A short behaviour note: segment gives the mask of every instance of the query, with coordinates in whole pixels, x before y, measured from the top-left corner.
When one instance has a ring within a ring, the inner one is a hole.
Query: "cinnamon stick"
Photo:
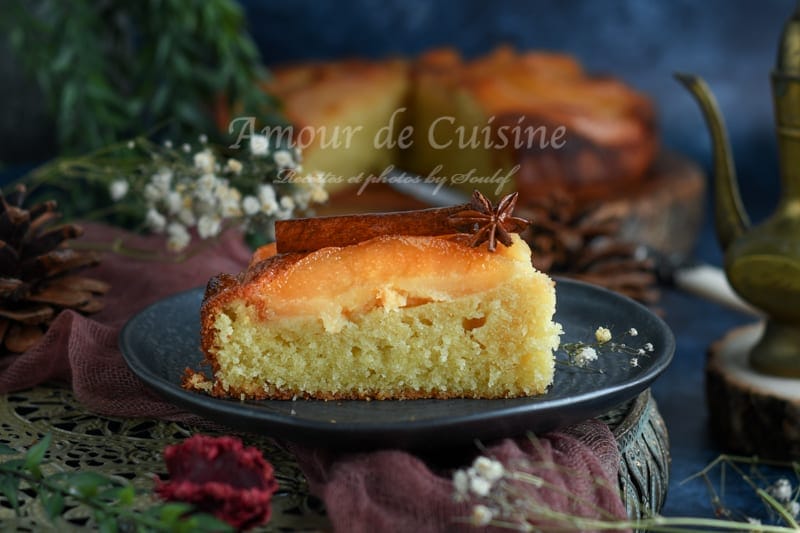
[[[459,231],[448,221],[451,215],[470,209],[469,203],[450,207],[388,213],[333,216],[276,221],[275,226],[276,247],[278,253],[300,252],[305,253],[332,246],[338,247],[351,245],[384,235],[430,236],[451,234]]]

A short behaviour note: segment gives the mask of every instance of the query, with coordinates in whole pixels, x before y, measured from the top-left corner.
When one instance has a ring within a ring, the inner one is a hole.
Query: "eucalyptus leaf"
[[[172,503],[168,503],[161,506],[158,511],[158,515],[161,521],[166,524],[175,524],[193,508],[186,503],[174,502]]]
[[[19,488],[20,478],[14,476],[8,473],[0,473],[0,495],[3,495],[18,515],[19,511],[19,502],[17,493]]]
[[[206,532],[228,532],[233,531],[233,528],[228,524],[218,519],[212,515],[203,513],[204,514],[193,514],[185,523],[190,527],[189,531]]]
[[[40,474],[39,468],[49,447],[52,440],[52,434],[48,433],[34,445],[29,448],[25,456],[24,468],[32,472],[38,477]]]
[[[44,487],[41,487],[38,495],[47,516],[49,520],[53,521],[60,516],[64,508],[64,497],[60,492],[54,491]]]
[[[70,474],[67,478],[67,482],[70,487],[70,491],[72,494],[86,498],[95,496],[102,488],[116,483],[115,481],[95,472],[89,471]]]
[[[98,528],[101,533],[116,533],[118,530],[116,521],[113,516],[103,516],[98,520]]]
[[[11,447],[5,444],[1,443],[0,444],[0,455],[14,455],[20,452]]]

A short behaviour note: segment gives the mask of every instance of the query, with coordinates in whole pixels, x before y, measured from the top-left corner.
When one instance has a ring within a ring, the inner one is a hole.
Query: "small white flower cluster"
[[[575,364],[580,367],[585,367],[589,363],[594,361],[598,359],[598,355],[596,350],[590,346],[584,346],[575,354],[574,361]]]
[[[301,171],[299,150],[277,150],[270,155],[270,140],[264,135],[255,135],[251,138],[249,159],[254,168],[248,168],[247,162],[231,158],[222,165],[207,144],[208,138],[203,134],[200,138],[201,149],[193,153],[190,144],[184,144],[181,149],[190,163],[165,163],[147,178],[141,191],[146,204],[145,227],[156,233],[167,233],[167,247],[173,251],[181,251],[190,244],[192,228],[202,240],[213,237],[232,224],[242,224],[247,227],[256,220],[267,221],[290,218],[296,209],[307,209],[310,204],[327,201],[327,195],[321,175],[305,176],[290,194],[279,194],[274,185],[268,182],[253,184],[253,177],[275,171],[280,176]],[[134,183],[120,177],[109,185],[109,195],[114,202],[124,199]],[[163,147],[172,150],[172,141],[165,141]],[[243,194],[239,187],[252,189],[250,194]]]
[[[598,326],[594,332],[594,343],[573,342],[561,344],[561,349],[569,356],[569,364],[582,368],[586,367],[598,359],[601,352],[616,352],[623,353],[633,356],[628,359],[629,367],[636,368],[640,366],[640,357],[647,356],[649,352],[654,352],[655,348],[652,343],[647,342],[640,348],[636,348],[615,340],[610,328],[606,326]],[[636,328],[630,328],[620,336],[638,337],[639,333]]]
[[[157,233],[167,232],[168,238],[167,247],[173,251],[183,250],[191,241],[189,229],[196,228],[198,235],[203,239],[218,235],[222,229],[224,220],[241,216],[241,193],[225,179],[216,175],[217,167],[214,155],[207,149],[194,154],[193,161],[196,174],[176,175],[170,167],[164,167],[152,176],[144,188],[144,196],[148,209],[145,222],[149,229]]]
[[[595,337],[597,341],[601,344],[611,341],[612,335],[610,329],[602,326],[597,328],[595,332]]]
[[[796,518],[800,512],[800,504],[797,500],[795,492],[789,480],[785,478],[780,478],[766,489],[766,492],[785,508],[792,517]]]
[[[458,501],[462,501],[472,496],[483,498],[487,497],[495,486],[506,475],[506,470],[501,462],[484,456],[478,456],[469,468],[458,470],[453,475],[454,496]],[[495,513],[489,506],[478,504],[472,508],[471,523],[476,526],[484,526],[490,523]]]

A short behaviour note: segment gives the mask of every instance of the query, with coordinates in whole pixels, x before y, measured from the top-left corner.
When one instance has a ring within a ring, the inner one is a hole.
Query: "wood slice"
[[[800,454],[800,379],[775,377],[758,373],[748,366],[748,355],[759,339],[763,331],[763,323],[734,329],[710,347],[706,370],[706,395],[711,418],[711,429],[714,436],[727,451],[745,454],[752,454],[771,459],[786,460],[796,459]]]
[[[683,256],[690,255],[703,220],[706,179],[700,167],[690,160],[676,153],[667,152],[660,155],[649,174],[637,185],[619,189],[607,189],[603,198],[594,197],[588,201],[601,205],[603,209],[619,215],[625,220],[620,234],[630,241],[649,245],[665,254]],[[431,206],[395,190],[390,185],[383,183],[373,183],[365,186],[357,185],[333,193],[329,203],[317,210],[320,215],[333,215],[417,209]]]

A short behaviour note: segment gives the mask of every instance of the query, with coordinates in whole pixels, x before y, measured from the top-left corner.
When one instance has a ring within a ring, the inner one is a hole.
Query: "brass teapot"
[[[737,184],[731,149],[723,121],[714,97],[703,80],[693,75],[677,74],[676,78],[687,87],[701,107],[712,137],[714,151],[715,211],[715,225],[718,239],[724,251],[724,265],[730,284],[741,297],[767,314],[766,326],[762,337],[750,353],[749,361],[752,368],[762,373],[787,377],[800,377],[800,4],[785,26],[779,47],[776,68],[772,74],[772,87],[776,121],[782,191],[778,209],[766,221],[753,228],[743,207]]]

